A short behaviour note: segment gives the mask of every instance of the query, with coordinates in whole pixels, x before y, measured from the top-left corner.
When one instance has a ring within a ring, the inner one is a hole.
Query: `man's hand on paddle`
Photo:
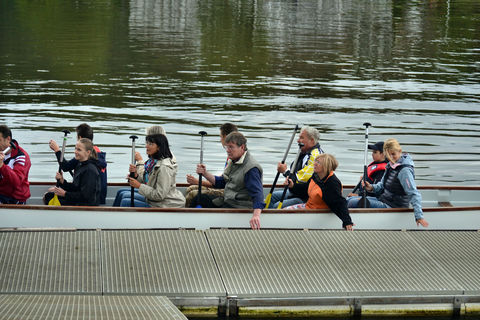
[[[277,171],[283,174],[287,169],[287,165],[285,163],[279,162],[277,165]]]
[[[143,159],[141,155],[138,151],[136,151],[134,157],[136,162],[138,162],[143,161]]]
[[[292,179],[288,178],[286,178],[284,185],[288,185],[288,186],[290,189],[294,187],[294,183]]]
[[[203,164],[197,164],[196,174],[197,172],[197,174],[201,174],[205,176],[206,172],[207,174],[206,166]]]

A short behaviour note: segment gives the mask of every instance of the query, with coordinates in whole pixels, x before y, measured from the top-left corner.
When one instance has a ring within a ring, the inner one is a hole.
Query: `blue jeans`
[[[131,205],[131,189],[129,188],[123,188],[119,190],[118,189],[116,197],[113,204],[114,207],[130,207]],[[138,193],[138,190],[134,190],[134,206],[137,207],[150,207],[150,205],[146,202],[146,198]]]
[[[5,196],[0,194],[0,204],[26,204],[26,202],[19,201],[15,199]]]
[[[368,196],[366,197],[369,202],[369,208],[392,208],[380,200],[379,201],[376,197]],[[348,208],[358,208],[359,202],[361,198],[356,196],[354,197],[349,197],[347,198],[348,204]]]
[[[282,208],[293,205],[303,203],[305,202],[300,198],[294,197],[294,196],[288,189],[282,204]],[[269,208],[274,209],[278,208],[279,203],[283,193],[283,190],[279,191],[273,191],[270,203]]]

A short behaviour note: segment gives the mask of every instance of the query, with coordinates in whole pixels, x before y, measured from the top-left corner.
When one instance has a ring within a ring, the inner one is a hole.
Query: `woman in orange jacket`
[[[315,158],[314,167],[314,173],[308,183],[300,184],[294,184],[292,180],[289,180],[289,188],[293,189],[296,194],[304,193],[309,195],[306,203],[286,207],[285,209],[324,209],[328,208],[338,216],[342,221],[342,227],[348,230],[353,230],[353,223],[349,214],[346,200],[342,194],[342,185],[340,181],[333,172],[338,166],[338,162],[334,156],[330,154],[320,154]]]

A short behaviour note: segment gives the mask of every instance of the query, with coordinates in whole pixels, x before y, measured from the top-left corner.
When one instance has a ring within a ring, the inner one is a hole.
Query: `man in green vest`
[[[250,225],[252,229],[260,229],[260,214],[265,205],[263,192],[262,177],[263,171],[261,166],[253,157],[247,149],[247,140],[244,135],[238,132],[231,132],[225,139],[225,147],[228,157],[228,161],[223,173],[221,176],[215,176],[206,170],[205,164],[198,164],[196,172],[203,175],[215,188],[224,188],[224,193],[223,197],[217,197],[201,194],[200,204],[202,207],[219,208],[253,208],[253,215],[250,221]],[[195,200],[192,206],[198,205]]]

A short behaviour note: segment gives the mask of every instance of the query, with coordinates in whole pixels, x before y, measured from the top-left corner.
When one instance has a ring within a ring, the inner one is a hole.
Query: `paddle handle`
[[[62,145],[61,154],[59,163],[59,167],[58,172],[61,173],[62,171],[62,165],[64,158],[65,149],[66,149],[67,136],[70,132],[67,130],[63,130],[64,135]],[[56,185],[58,187],[60,186],[60,182],[61,181],[57,180]]]
[[[371,124],[367,122],[366,121],[363,125],[365,126],[365,139],[364,160],[364,168],[363,179],[364,187],[362,193],[362,199],[359,201],[362,203],[362,207],[366,208],[368,205],[367,195],[365,185],[366,187],[366,180],[368,171],[367,167],[368,147],[368,133],[369,129],[368,129]]]
[[[132,139],[132,151],[131,164],[135,165],[135,141],[138,137],[134,135],[133,135],[128,138]],[[131,187],[131,207],[134,207],[134,187]],[[131,178],[135,178],[135,172],[130,172],[130,176]]]
[[[197,207],[201,207],[200,202],[201,198],[202,186],[202,178],[203,176],[200,172],[199,177],[198,187],[197,198]],[[200,164],[203,164],[203,158],[204,140],[204,136],[207,135],[207,132],[203,131],[198,132],[201,136],[200,156]]]

